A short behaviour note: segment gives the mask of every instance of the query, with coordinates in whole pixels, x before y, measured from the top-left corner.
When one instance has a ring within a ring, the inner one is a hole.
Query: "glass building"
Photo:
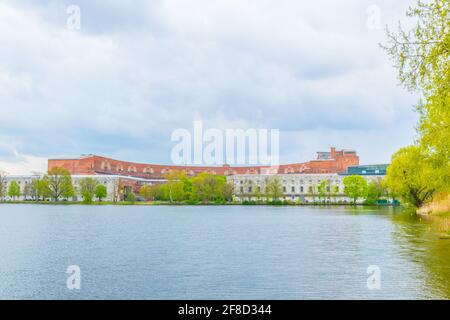
[[[376,165],[368,165],[348,166],[346,174],[349,175],[386,175],[388,164],[378,164]]]

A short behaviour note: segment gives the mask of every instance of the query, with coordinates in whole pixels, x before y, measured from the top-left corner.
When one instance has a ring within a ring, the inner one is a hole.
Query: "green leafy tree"
[[[163,176],[167,179],[165,186],[166,195],[170,202],[178,202],[185,199],[186,195],[185,188],[185,181],[187,178],[187,174],[183,171],[177,170],[173,170]]]
[[[253,196],[255,197],[257,202],[261,202],[263,197],[263,192],[262,194],[260,186],[255,186],[255,191],[254,189]]]
[[[98,184],[95,188],[95,192],[94,190],[95,195],[100,202],[105,198],[109,195],[108,194],[106,186],[102,184]]]
[[[335,200],[335,202],[338,195],[339,191],[339,186],[337,185],[333,185],[331,188],[331,195]]]
[[[33,180],[32,184],[33,186],[35,196],[35,200],[38,201],[41,199],[43,200],[51,197],[51,191],[49,187],[48,182],[46,179],[42,178],[43,179],[37,179]]]
[[[162,193],[162,195],[161,199],[167,201],[171,203],[178,203],[183,200],[186,199],[187,195],[184,191],[184,186],[183,182],[179,181],[181,182],[173,182],[169,183],[169,182],[163,184],[159,187]]]
[[[357,200],[360,198],[365,198],[367,195],[367,182],[365,178],[361,176],[357,175],[349,175],[351,176],[346,176],[343,181],[344,187],[344,192],[346,196],[353,200],[353,203],[356,204]]]
[[[47,184],[50,191],[50,195],[53,200],[57,201],[61,198],[69,198],[74,196],[74,189],[71,176],[68,170],[64,168],[59,167],[55,167],[48,171],[47,175],[44,176],[44,181],[45,179]]]
[[[223,184],[223,196],[225,200],[225,201],[229,202],[233,201],[234,188],[234,184],[230,182]]]
[[[152,185],[144,185],[139,189],[139,193],[141,196],[142,197],[148,200],[152,199],[152,195],[151,188],[152,190]]]
[[[11,181],[8,188],[8,196],[10,197],[14,200],[19,197],[21,196],[20,188],[19,184],[15,181]]]
[[[450,61],[448,58],[450,54],[450,2],[447,0],[433,0],[426,3],[420,2],[414,7],[410,8],[407,12],[407,16],[416,20],[415,26],[410,30],[405,30],[400,23],[397,32],[387,31],[388,43],[383,46],[391,58],[395,63],[395,67],[398,69],[400,81],[411,90],[420,90],[427,96],[433,95],[438,90],[448,88],[449,80]]]
[[[136,201],[136,196],[133,191],[130,191],[126,194],[125,199],[127,201],[133,203]]]
[[[392,161],[387,170],[386,184],[391,192],[397,195],[401,198],[402,202],[416,207],[420,207],[426,202],[432,199],[436,186],[439,182],[434,179],[434,170],[430,162],[419,146],[410,146],[401,149],[392,156]]]
[[[86,178],[80,179],[78,182],[79,189],[79,193],[82,197],[84,203],[92,203],[98,183],[95,179],[88,177]]]
[[[140,190],[140,195],[144,198],[148,200],[164,200],[164,193],[165,193],[162,187],[162,185],[157,184],[155,185],[146,185],[141,187]]]
[[[436,182],[436,192],[450,192],[450,76],[449,78],[449,85],[444,93],[438,93],[428,98],[424,110],[419,128],[421,134],[420,141],[420,146],[425,154],[433,169],[433,178]],[[450,57],[448,58],[450,62]]]
[[[283,192],[282,185],[280,179],[276,176],[270,178],[266,184],[265,190],[266,192],[266,197],[267,199],[271,199],[273,201],[277,201],[283,196]]]
[[[369,205],[373,205],[377,204],[377,202],[383,195],[383,191],[380,184],[379,183],[375,181],[368,182],[367,193],[365,200],[365,203]]]
[[[322,180],[319,184],[318,186],[318,190],[319,200],[322,201],[325,199],[328,193],[327,191],[329,187],[329,185],[327,181],[326,180]]]
[[[208,173],[200,173],[200,174],[192,178],[192,186],[193,200],[201,201],[204,203],[209,203],[214,201],[219,202],[225,200],[223,191],[226,184],[226,177],[219,175],[215,175]]]
[[[415,7],[408,9],[407,16],[417,21],[412,29],[406,31],[400,24],[398,32],[388,31],[389,42],[383,46],[395,64],[398,71],[400,81],[410,90],[419,92],[423,98],[417,108],[420,115],[418,145],[425,161],[429,162],[431,170],[427,170],[427,178],[433,182],[434,193],[443,192],[450,192],[450,63],[450,0],[432,0],[425,3],[419,2]],[[407,200],[416,205],[423,202],[422,196],[418,195],[416,200],[411,199]],[[399,187],[397,183],[395,190],[407,190],[410,186]],[[428,186],[413,186],[415,190],[423,189],[428,190]],[[429,190],[424,193],[429,200],[433,195],[429,195]],[[404,192],[399,196],[406,200]],[[394,182],[390,181],[391,187]],[[403,169],[408,170],[409,166]],[[390,189],[391,193],[395,189]]]

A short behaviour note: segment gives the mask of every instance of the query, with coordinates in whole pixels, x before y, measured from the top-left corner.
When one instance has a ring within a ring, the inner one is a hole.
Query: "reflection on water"
[[[406,213],[391,216],[395,226],[393,234],[393,238],[399,247],[399,254],[409,260],[421,265],[423,268],[421,275],[425,284],[428,288],[432,288],[436,295],[450,299],[450,218],[438,217],[422,217]]]
[[[68,206],[0,205],[0,298],[23,299],[330,299],[397,299],[450,298],[450,242],[447,231],[449,224],[448,219],[422,219],[403,213],[397,208],[321,207],[196,206]],[[82,273],[81,291],[68,290],[66,286],[68,265],[79,265]],[[381,290],[369,290],[367,286],[367,268],[373,264],[381,268]]]

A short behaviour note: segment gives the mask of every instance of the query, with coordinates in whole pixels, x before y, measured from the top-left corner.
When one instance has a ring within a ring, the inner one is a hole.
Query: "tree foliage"
[[[134,192],[132,191],[130,191],[126,193],[125,198],[126,201],[133,203],[136,201],[136,196]]]
[[[37,179],[33,180],[32,184],[35,196],[35,200],[38,201],[41,199],[43,200],[51,197],[51,192],[50,188],[48,184],[48,180],[43,178],[41,179]]]
[[[21,195],[20,188],[19,184],[15,181],[14,180],[10,182],[8,189],[8,196],[14,200]]]
[[[96,197],[100,202],[105,198],[109,195],[108,194],[106,186],[102,184],[98,184],[95,188],[94,192]]]
[[[184,172],[175,171],[165,175],[167,182],[155,185],[145,185],[140,188],[140,195],[144,198],[150,200],[155,200],[168,201],[172,203],[178,203],[183,201],[194,202],[201,202],[206,203],[217,202],[232,201],[233,197],[234,185],[231,183],[227,183],[225,176],[206,173],[201,173],[193,177],[187,177]]]
[[[436,189],[438,182],[433,178],[434,174],[431,163],[424,154],[420,147],[416,146],[410,146],[401,149],[393,155],[392,160],[387,172],[386,183],[389,189],[401,198],[404,203],[419,207],[423,205],[427,200],[431,199]]]
[[[81,179],[78,182],[79,189],[79,193],[83,199],[83,202],[88,203],[92,203],[98,183],[96,180],[90,177],[85,178]]]
[[[351,176],[346,176],[343,181],[344,187],[344,192],[346,196],[352,199],[354,204],[356,204],[357,200],[360,198],[366,198],[367,194],[367,189],[368,187],[366,179],[364,177],[357,175],[349,175]]]
[[[415,20],[417,24],[410,30],[405,30],[400,23],[397,32],[387,31],[388,39],[388,43],[383,46],[393,61],[399,73],[399,79],[405,86],[411,90],[420,90],[427,96],[433,95],[438,90],[448,87],[450,65],[450,61],[448,58],[450,54],[450,2],[447,0],[435,0],[425,3],[419,1],[416,7],[410,8],[407,12],[407,16]]]
[[[317,188],[318,188],[318,192],[319,198],[321,201],[324,200],[328,193],[329,188],[330,188],[329,182],[326,180],[322,180],[319,184]]]
[[[385,196],[386,196],[386,191],[384,187],[383,186],[381,179],[378,180],[369,182],[367,188],[367,193],[365,201],[366,204],[371,205],[375,205],[379,199]]]
[[[281,196],[282,198],[283,192],[282,185],[280,179],[275,176],[270,178],[266,184],[265,190],[266,196],[267,199],[271,199],[273,201],[277,201]]]
[[[200,174],[192,178],[192,200],[200,201],[204,203],[217,202],[223,202],[225,199],[223,192],[225,186],[227,182],[225,176],[209,174],[210,173],[200,173]]]
[[[140,188],[140,195],[144,198],[148,200],[164,200],[163,191],[161,187],[161,185],[145,185]]]
[[[423,183],[433,182],[433,186],[421,185],[413,185],[412,190],[425,190],[426,199],[430,200],[434,194],[429,195],[429,190],[433,188],[434,192],[450,192],[450,0],[433,0],[426,3],[418,2],[417,6],[408,10],[407,16],[415,20],[416,24],[412,29],[405,31],[400,24],[397,32],[388,31],[388,42],[384,47],[398,70],[398,75],[401,83],[411,90],[417,91],[423,96],[417,108],[420,114],[417,145],[420,150],[411,147],[399,152],[396,157],[400,159],[408,158],[407,154],[419,161],[417,165],[421,170],[426,170],[427,176],[422,179]],[[405,171],[409,172],[411,165],[399,160],[390,173]],[[395,183],[395,190],[402,190],[402,198],[407,199],[405,190],[411,189],[411,185],[401,187]],[[409,202],[416,205],[423,204],[423,197],[419,191],[416,200],[408,199]],[[397,168],[401,163],[405,164],[406,168]],[[390,180],[391,188],[394,183],[391,176]]]
[[[50,192],[50,196],[57,202],[60,198],[69,198],[74,196],[74,189],[71,176],[68,170],[64,168],[59,167],[55,167],[48,171],[47,175],[44,176],[44,180],[45,180]]]
[[[186,194],[185,183],[187,179],[187,174],[183,171],[177,170],[173,170],[163,176],[167,179],[167,183],[164,184],[164,191],[166,195],[170,202],[178,202],[184,199]]]

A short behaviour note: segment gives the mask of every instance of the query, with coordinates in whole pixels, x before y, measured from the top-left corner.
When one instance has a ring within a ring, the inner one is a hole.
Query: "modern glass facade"
[[[366,165],[352,166],[348,167],[346,174],[349,175],[386,175],[388,164],[380,164],[376,165]]]

